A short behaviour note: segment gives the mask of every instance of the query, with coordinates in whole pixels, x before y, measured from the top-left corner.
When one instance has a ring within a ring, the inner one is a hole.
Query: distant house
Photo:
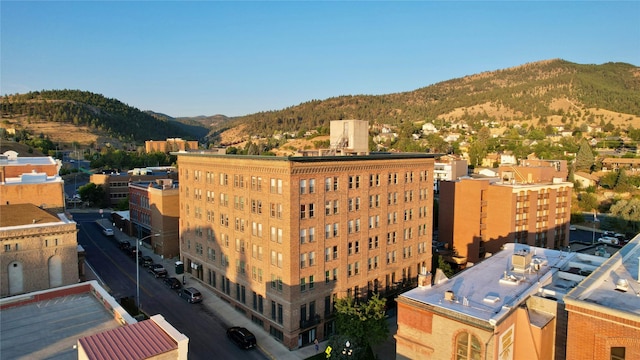
[[[612,171],[617,170],[622,168],[627,170],[636,171],[640,170],[640,159],[634,158],[605,158],[602,162],[604,172],[605,171]]]
[[[585,172],[578,172],[574,173],[574,181],[579,183],[581,188],[587,188],[591,186],[595,186],[598,180],[598,178],[597,177]]]
[[[438,129],[431,123],[426,123],[422,125],[422,133],[426,135],[431,134],[438,133]]]

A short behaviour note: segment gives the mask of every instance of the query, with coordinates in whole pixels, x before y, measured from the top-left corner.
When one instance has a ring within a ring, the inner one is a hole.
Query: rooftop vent
[[[446,290],[444,296],[445,300],[449,301],[453,301],[455,300],[455,296],[453,291],[451,290]]]
[[[616,288],[615,290],[623,292],[627,292],[629,285],[627,280],[622,278],[616,282]]]
[[[500,297],[499,296],[491,295],[487,295],[483,300],[484,302],[493,304],[497,303],[500,299]]]

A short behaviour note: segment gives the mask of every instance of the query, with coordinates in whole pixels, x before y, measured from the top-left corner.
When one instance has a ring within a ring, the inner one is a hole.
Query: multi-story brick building
[[[65,208],[64,183],[62,179],[58,174],[61,164],[51,157],[18,157],[14,151],[6,151],[0,158],[0,198],[3,204],[34,204],[53,213],[63,212]]]
[[[439,240],[457,252],[458,257],[474,264],[489,254],[499,251],[502,245],[509,242],[524,243],[535,246],[558,249],[568,245],[571,199],[573,184],[566,181],[566,174],[550,166],[501,166],[498,179],[474,178],[463,178],[456,181],[443,181],[440,185],[438,224]]]
[[[116,205],[121,201],[129,196],[129,184],[135,182],[154,181],[158,179],[170,179],[177,180],[177,173],[173,167],[151,167],[147,168],[135,169],[125,172],[113,172],[93,174],[90,177],[90,182],[100,186],[104,189],[106,203],[111,206]]]
[[[166,153],[174,151],[179,151],[198,150],[198,141],[194,140],[193,141],[185,140],[178,138],[169,138],[164,141],[155,141],[153,140],[145,141],[145,150],[147,153],[154,152],[162,152]]]
[[[129,184],[130,195],[129,202],[130,219],[132,226],[132,233],[140,239],[144,238],[154,253],[170,258],[178,256],[180,251],[178,242],[179,228],[179,201],[178,182],[171,179],[161,179],[153,182],[138,182]],[[157,236],[149,236],[153,234],[160,234]]]
[[[366,298],[376,292],[387,294],[404,285],[408,287],[416,285],[418,272],[429,272],[431,267],[432,206],[433,202],[433,156],[428,154],[387,154],[355,156],[283,157],[217,155],[202,153],[178,153],[180,184],[180,238],[181,256],[188,272],[213,288],[216,293],[284,343],[289,348],[296,348],[334,333],[332,317],[334,299],[345,297]]]
[[[502,251],[451,278],[411,290],[398,297],[398,329],[396,335],[396,359],[454,359],[515,360],[519,359],[558,360],[569,358],[567,354],[581,348],[594,350],[591,343],[598,334],[579,338],[584,341],[567,343],[567,326],[571,329],[573,324],[568,325],[564,302],[569,291],[575,287],[582,287],[590,281],[588,275],[608,259],[603,257],[528,246],[524,244],[506,243]],[[591,359],[593,353],[586,351],[574,359]],[[637,329],[628,336],[638,336]],[[637,305],[634,312],[637,318]]]
[[[586,279],[564,297],[568,314],[567,345],[567,360],[591,359],[596,360],[609,360],[640,359],[640,236],[636,236],[633,240],[609,258]]]
[[[77,283],[79,279],[78,248],[76,236],[76,223],[68,219],[62,214],[55,216],[32,204],[18,204],[14,205],[0,205],[0,239],[2,246],[0,257],[0,296],[14,295]]]

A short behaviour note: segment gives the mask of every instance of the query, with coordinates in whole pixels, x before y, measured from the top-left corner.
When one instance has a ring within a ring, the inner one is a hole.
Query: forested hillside
[[[78,126],[84,126],[99,131],[124,142],[143,142],[147,140],[160,140],[173,137],[195,138],[191,134],[171,121],[159,119],[115,99],[107,98],[101,95],[86,91],[72,90],[46,90],[2,97],[2,113],[3,119],[21,119],[27,122],[49,122],[71,124]]]
[[[546,124],[555,122],[570,127],[582,121],[602,125],[613,121],[622,126],[627,119],[640,117],[640,69],[633,65],[621,63],[610,63],[599,65],[581,65],[558,59],[533,63],[507,69],[473,75],[443,82],[408,92],[375,96],[364,95],[342,96],[322,100],[314,100],[277,111],[262,112],[237,118],[215,129],[211,134],[213,138],[223,130],[245,124],[244,133],[269,136],[276,130],[296,132],[326,126],[331,119],[365,119],[372,123],[376,122],[397,125],[404,121],[417,122],[464,121],[474,128],[480,127],[480,120],[499,122],[504,125],[510,122],[525,122]],[[616,114],[602,113],[598,110],[605,110]]]

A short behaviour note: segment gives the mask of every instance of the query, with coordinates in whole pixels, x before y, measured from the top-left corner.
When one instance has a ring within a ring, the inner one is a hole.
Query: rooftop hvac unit
[[[529,251],[525,250],[522,250],[517,252],[512,255],[512,263],[514,271],[526,271],[531,263],[533,254]]]

